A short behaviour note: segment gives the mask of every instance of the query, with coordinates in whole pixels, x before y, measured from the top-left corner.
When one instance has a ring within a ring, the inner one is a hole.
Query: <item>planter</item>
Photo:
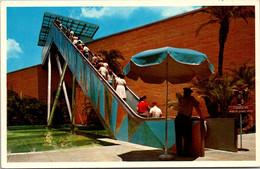
[[[235,119],[233,118],[208,118],[206,119],[207,125],[207,130],[205,140],[205,147],[208,148],[216,149],[220,150],[224,150],[228,151],[237,152],[237,135],[235,125]]]

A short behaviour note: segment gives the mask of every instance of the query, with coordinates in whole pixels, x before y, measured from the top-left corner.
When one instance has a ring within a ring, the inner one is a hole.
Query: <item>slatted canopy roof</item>
[[[44,46],[46,42],[48,35],[50,27],[55,18],[56,18],[67,28],[69,28],[74,31],[74,34],[79,37],[85,39],[92,39],[99,27],[98,25],[70,18],[55,14],[49,13],[50,12],[45,12],[44,15],[42,25],[39,36],[38,46]]]

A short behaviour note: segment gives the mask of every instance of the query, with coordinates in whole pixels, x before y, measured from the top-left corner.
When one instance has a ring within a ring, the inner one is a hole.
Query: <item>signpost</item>
[[[253,111],[253,105],[237,105],[235,106],[229,106],[229,112],[232,113],[238,113],[240,116],[240,148],[237,150],[244,151],[250,151],[247,149],[243,149],[242,146],[242,113],[252,113]]]

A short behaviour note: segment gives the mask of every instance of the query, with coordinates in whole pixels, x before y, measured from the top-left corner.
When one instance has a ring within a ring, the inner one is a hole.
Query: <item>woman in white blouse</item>
[[[126,83],[125,78],[124,80],[125,75],[117,75],[119,76],[115,78],[116,84],[116,86],[115,86],[117,94],[124,100],[126,100],[126,94],[125,89]]]

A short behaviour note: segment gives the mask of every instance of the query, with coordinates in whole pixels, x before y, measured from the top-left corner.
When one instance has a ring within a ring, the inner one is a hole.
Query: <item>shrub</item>
[[[218,77],[218,75],[213,75],[208,78],[208,79],[200,81],[195,81],[193,82],[193,86],[199,95],[203,97],[205,101],[209,114],[215,117],[227,117],[228,113],[228,106],[230,106],[233,99],[233,93],[232,89],[237,86],[235,86],[234,82],[233,84],[229,76],[226,76]],[[217,104],[218,106],[215,105]]]
[[[20,125],[41,125],[46,124],[46,116],[47,108],[46,104],[42,101],[37,100],[36,98],[31,98],[33,97],[26,96],[22,98],[15,92],[11,90],[7,90],[7,125],[13,125],[11,126]]]

